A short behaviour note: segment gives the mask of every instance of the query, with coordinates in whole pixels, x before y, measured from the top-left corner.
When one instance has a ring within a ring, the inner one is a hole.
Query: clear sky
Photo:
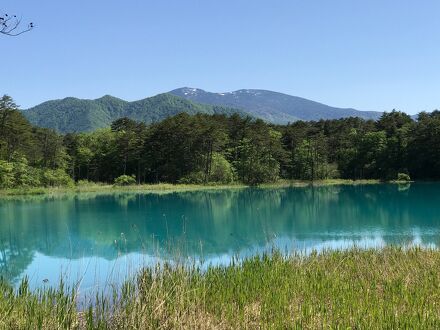
[[[196,87],[215,92],[222,92],[245,88],[269,89],[307,98],[334,106],[356,108],[362,110],[390,110],[394,108],[413,114],[419,111],[440,108],[440,0],[370,0],[366,1],[344,0],[268,0],[264,1],[256,0],[124,0],[2,0],[0,10],[22,16],[24,21],[33,21],[38,28],[17,38],[0,36],[1,62],[0,94],[10,94],[23,109],[50,99],[72,96],[83,98],[95,98],[109,94],[128,100],[135,100],[185,86]]]

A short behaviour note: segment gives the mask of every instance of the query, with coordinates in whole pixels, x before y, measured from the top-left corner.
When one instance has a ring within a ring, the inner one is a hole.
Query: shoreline
[[[348,185],[359,185],[391,183],[400,183],[398,182],[385,182],[378,180],[355,180],[333,179],[327,180],[308,181],[298,180],[282,180],[271,183],[266,183],[255,186],[246,185],[241,183],[227,184],[174,184],[168,183],[146,184],[123,186],[117,186],[109,184],[99,183],[91,183],[86,185],[82,185],[53,187],[36,187],[22,188],[0,189],[0,198],[10,196],[48,195],[59,195],[75,193],[74,194],[95,192],[93,193],[108,192],[112,193],[123,192],[138,192],[153,193],[176,192],[214,190],[234,189],[257,188],[269,189],[276,188],[319,186]]]
[[[47,196],[72,194],[91,193],[122,193],[127,192],[150,193],[157,193],[155,194],[193,191],[236,189],[256,188],[267,189],[295,187],[300,187],[315,186],[319,187],[323,186],[352,185],[393,184],[407,184],[414,183],[414,181],[405,182],[401,181],[382,181],[373,179],[363,180],[332,179],[326,180],[309,181],[297,180],[282,180],[272,183],[266,183],[255,186],[246,185],[241,183],[231,184],[173,184],[169,183],[147,184],[123,186],[117,186],[109,184],[97,183],[92,183],[85,185],[77,185],[70,187],[66,186],[56,187],[40,187],[22,188],[0,189],[0,198],[10,197],[47,195]]]

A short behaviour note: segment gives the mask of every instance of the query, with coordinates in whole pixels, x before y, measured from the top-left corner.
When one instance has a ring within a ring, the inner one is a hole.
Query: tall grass
[[[65,292],[63,285],[57,290],[47,289],[30,293],[25,280],[16,292],[3,283],[0,287],[0,328],[36,328],[78,328],[101,329],[109,328],[162,329],[186,328],[194,329],[308,328],[440,328],[440,250],[389,247],[379,250],[351,250],[284,256],[278,252],[260,257],[255,257],[227,267],[211,267],[203,272],[196,268],[163,265],[143,270],[133,281],[129,281],[109,293],[97,293],[94,304],[83,310],[78,311],[75,291]]]
[[[2,279],[0,282],[0,329],[46,329],[73,328],[78,325],[78,313],[76,305],[76,290],[66,291],[62,280],[59,287],[55,289],[49,288],[37,290],[33,292],[30,291],[28,279],[24,278],[16,291]]]

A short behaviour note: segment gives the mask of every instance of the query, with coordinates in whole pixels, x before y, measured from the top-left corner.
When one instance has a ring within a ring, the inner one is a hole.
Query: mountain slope
[[[112,121],[122,117],[126,117],[149,124],[183,112],[190,114],[202,113],[209,114],[224,114],[228,115],[235,113],[263,119],[269,122],[281,124],[301,120],[336,119],[346,117],[358,117],[366,119],[378,119],[382,113],[370,111],[360,111],[353,109],[345,109],[332,107],[302,98],[264,90],[242,90],[225,93],[212,93],[192,88],[182,88],[137,101],[129,102],[107,95],[99,99],[89,100],[70,97],[60,100],[48,101],[22,112],[36,126],[52,128],[62,133],[91,131],[99,128],[108,127]]]
[[[366,119],[376,119],[380,117],[382,113],[373,111],[361,111],[349,108],[348,109],[332,107],[316,102],[302,98],[265,90],[247,89],[224,93],[212,93],[199,89],[186,87],[171,91],[170,94],[203,104],[226,106],[241,109],[251,114],[256,117],[275,123],[283,124],[297,120],[337,119],[347,117],[358,117]]]
[[[149,124],[150,123],[160,121],[170,116],[183,112],[190,114],[204,113],[207,114],[224,114],[229,115],[233,113],[238,113],[242,115],[246,115],[243,111],[220,106],[216,106],[201,104],[197,104],[191,101],[167,93],[133,102],[128,102],[108,95],[95,100],[86,100],[69,97],[61,100],[48,101],[22,112],[32,124],[42,127],[52,128],[62,133],[73,132],[82,132],[91,131],[99,128],[108,127],[112,121],[122,117],[126,117]]]

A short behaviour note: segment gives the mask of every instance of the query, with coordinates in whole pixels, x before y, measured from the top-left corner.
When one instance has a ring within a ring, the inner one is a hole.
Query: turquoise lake
[[[271,251],[274,247],[287,253],[296,250],[306,253],[314,250],[347,248],[355,245],[361,247],[381,247],[388,244],[417,245],[436,248],[440,243],[440,183],[419,183],[408,185],[381,184],[375,185],[307,187],[297,188],[265,189],[254,188],[184,192],[159,194],[127,193],[97,194],[85,193],[54,197],[26,197],[0,200],[0,275],[16,284],[23,276],[28,276],[32,287],[57,285],[61,275],[68,284],[80,280],[82,289],[86,290],[112,283],[119,283],[142,267],[165,261],[181,261],[206,267],[210,264],[227,266],[232,260]]]

